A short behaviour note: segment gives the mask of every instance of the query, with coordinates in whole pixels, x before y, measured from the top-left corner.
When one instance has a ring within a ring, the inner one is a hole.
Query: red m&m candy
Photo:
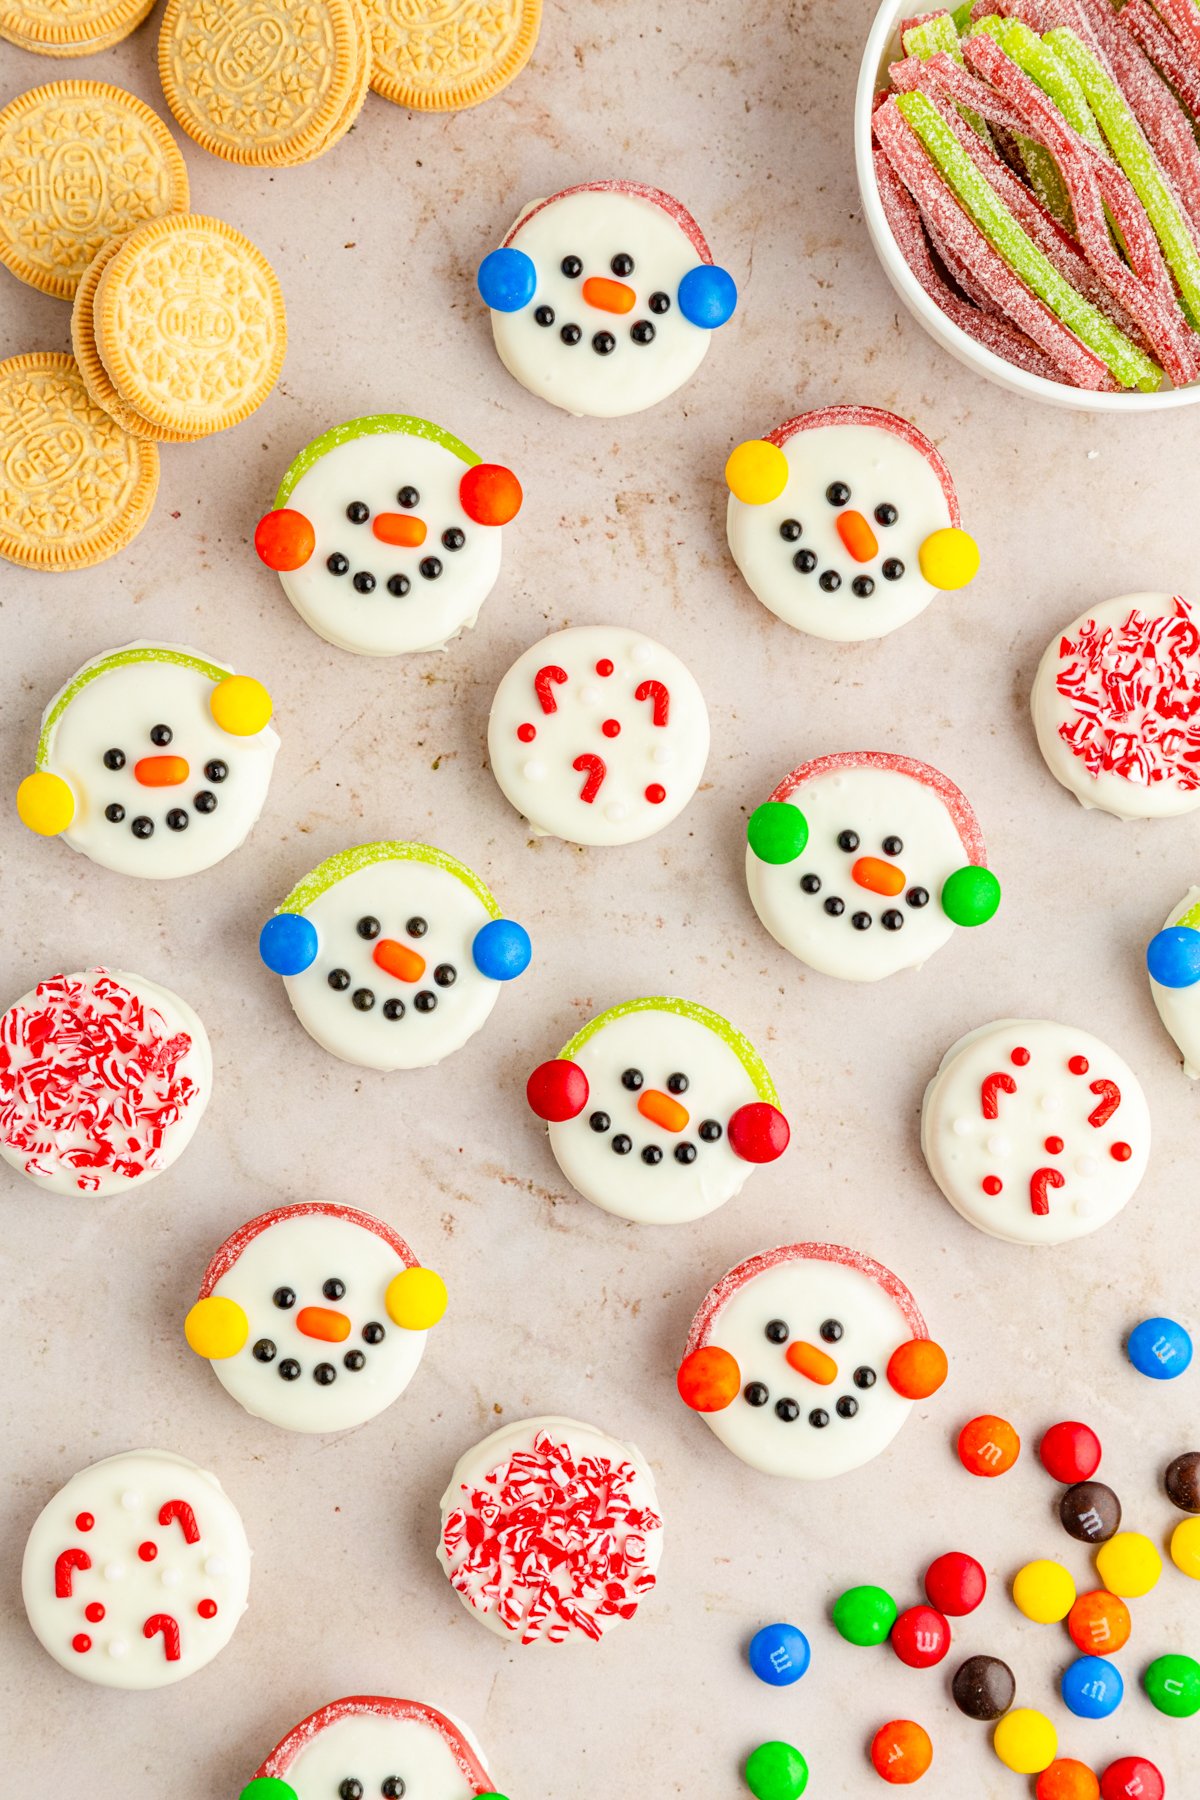
[[[900,1614],[893,1625],[890,1639],[893,1650],[901,1661],[912,1668],[930,1668],[939,1663],[946,1655],[950,1646],[950,1629],[946,1618],[931,1606],[916,1605]]]
[[[1133,1755],[1120,1758],[1105,1769],[1100,1778],[1100,1800],[1164,1800],[1165,1790],[1164,1779],[1156,1766],[1143,1757]]]
[[[1091,1428],[1079,1421],[1062,1421],[1051,1426],[1042,1437],[1039,1447],[1039,1456],[1048,1473],[1056,1480],[1068,1486],[1091,1478],[1099,1466],[1102,1454],[1100,1440]]]
[[[963,1552],[947,1552],[935,1559],[926,1572],[924,1580],[925,1591],[930,1604],[940,1613],[949,1617],[965,1616],[975,1610],[982,1601],[986,1592],[987,1580],[984,1568],[974,1559]]]

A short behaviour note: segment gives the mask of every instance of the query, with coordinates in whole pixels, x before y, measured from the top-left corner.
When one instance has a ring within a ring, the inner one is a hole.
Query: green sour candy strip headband
[[[398,435],[421,438],[439,444],[470,467],[480,464],[482,458],[456,437],[431,422],[413,415],[376,414],[349,421],[328,430],[301,450],[283,477],[274,502],[275,509],[284,507],[301,478],[329,452],[359,437],[377,435]]]
[[[45,767],[54,733],[64,712],[90,682],[116,668],[146,663],[165,663],[192,669],[204,675],[215,684],[226,678],[233,671],[184,651],[161,646],[149,646],[141,648],[130,647],[101,658],[80,670],[55,699],[45,719],[38,743],[35,766],[39,771]]]
[[[741,1063],[760,1098],[773,1105],[778,1106],[778,1093],[762,1059],[749,1040],[722,1016],[697,1003],[669,997],[647,997],[622,1003],[597,1016],[584,1025],[560,1051],[556,1059],[572,1061],[591,1037],[615,1020],[640,1012],[664,1012],[692,1020],[714,1032],[731,1050]]]
[[[302,913],[322,894],[342,879],[370,866],[393,861],[421,862],[442,870],[458,879],[476,896],[492,919],[501,918],[501,910],[492,893],[474,873],[457,859],[442,851],[424,844],[395,841],[379,841],[345,850],[327,859],[295,886],[276,910],[276,914]]]

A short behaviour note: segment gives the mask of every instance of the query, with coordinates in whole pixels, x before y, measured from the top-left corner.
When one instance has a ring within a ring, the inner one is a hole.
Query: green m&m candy
[[[1189,1717],[1200,1711],[1200,1663],[1184,1654],[1165,1654],[1148,1665],[1142,1677],[1143,1687],[1152,1704],[1163,1714],[1177,1718]]]
[[[799,1800],[808,1784],[808,1765],[802,1754],[792,1746],[782,1741],[770,1741],[760,1745],[749,1757],[745,1766],[745,1780],[756,1800]]]
[[[965,927],[973,927],[988,922],[998,910],[1001,895],[999,881],[989,869],[974,865],[967,865],[953,872],[944,883],[941,894],[941,904],[946,915],[954,924]]]
[[[875,1646],[886,1640],[896,1619],[898,1610],[895,1602],[887,1592],[878,1586],[864,1585],[846,1590],[835,1602],[832,1611],[833,1622],[840,1635],[848,1642],[861,1646]]]
[[[756,808],[749,818],[747,832],[749,847],[759,861],[773,865],[787,864],[800,855],[807,844],[809,832],[807,820],[800,810],[789,802],[768,801]]]
[[[290,1783],[276,1777],[264,1776],[253,1779],[242,1791],[239,1800],[297,1800],[296,1792]]]

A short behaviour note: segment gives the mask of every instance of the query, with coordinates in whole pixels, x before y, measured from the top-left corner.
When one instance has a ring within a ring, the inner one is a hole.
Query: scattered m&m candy
[[[1170,1543],[1170,1553],[1172,1561],[1181,1572],[1193,1579],[1200,1579],[1200,1517],[1190,1517],[1181,1521],[1174,1529]]]
[[[893,1720],[881,1727],[874,1736],[870,1751],[872,1766],[884,1781],[894,1785],[911,1785],[920,1779],[930,1768],[933,1758],[933,1747],[929,1736],[922,1726],[912,1720]]]
[[[1099,1466],[1102,1454],[1100,1440],[1091,1428],[1079,1421],[1062,1421],[1051,1426],[1040,1440],[1038,1455],[1048,1473],[1056,1480],[1066,1485],[1088,1480]]]
[[[863,1585],[846,1590],[833,1605],[832,1618],[836,1629],[846,1641],[859,1646],[880,1645],[888,1636],[897,1618],[896,1603],[886,1591],[876,1586]]]
[[[804,1633],[790,1624],[776,1623],[762,1627],[752,1638],[747,1653],[751,1669],[760,1680],[772,1686],[788,1686],[799,1680],[809,1667],[811,1653],[809,1643]]]
[[[1100,1588],[1079,1596],[1069,1613],[1067,1620],[1068,1631],[1076,1647],[1086,1655],[1109,1655],[1121,1649],[1129,1639],[1131,1627],[1130,1612],[1122,1599]]]
[[[929,1604],[948,1617],[967,1616],[980,1605],[986,1593],[987,1581],[985,1570],[977,1560],[963,1552],[947,1552],[935,1559],[926,1571],[924,1585]]]
[[[984,1722],[994,1721],[1009,1711],[1015,1695],[1015,1680],[1011,1668],[999,1658],[986,1655],[975,1655],[965,1660],[955,1672],[952,1682],[952,1696],[957,1707],[968,1717]]]
[[[1165,1783],[1157,1766],[1141,1756],[1130,1755],[1117,1759],[1102,1772],[1100,1779],[1100,1800],[1165,1800]]]
[[[950,1627],[942,1614],[931,1606],[917,1605],[902,1611],[893,1624],[890,1639],[892,1649],[902,1662],[912,1668],[931,1668],[943,1660],[950,1646]]]
[[[1179,1510],[1189,1513],[1200,1514],[1200,1452],[1190,1451],[1177,1456],[1168,1466],[1164,1474],[1164,1486],[1168,1497]]]
[[[1186,1370],[1192,1358],[1193,1347],[1190,1335],[1178,1322],[1162,1316],[1155,1316],[1142,1321],[1131,1332],[1125,1345],[1128,1356],[1136,1370],[1153,1380],[1168,1380],[1176,1378]]]
[[[1008,1471],[1016,1463],[1020,1450],[1020,1439],[1013,1427],[1006,1421],[994,1415],[981,1415],[968,1422],[961,1430],[957,1444],[957,1453],[960,1461],[969,1472],[981,1477],[996,1477]]]
[[[1067,1617],[1076,1599],[1075,1584],[1068,1570],[1060,1564],[1044,1559],[1026,1564],[1013,1579],[1012,1594],[1014,1603],[1026,1617],[1037,1623],[1058,1623]]]
[[[1174,1718],[1192,1717],[1200,1708],[1200,1664],[1189,1656],[1181,1654],[1166,1654],[1154,1660],[1143,1673],[1142,1685],[1150,1701],[1161,1713]]]
[[[1064,1704],[1079,1718],[1098,1719],[1109,1717],[1122,1702],[1124,1691],[1123,1679],[1115,1664],[1103,1658],[1087,1655],[1078,1658],[1067,1667],[1061,1679],[1061,1691]]]
[[[805,1758],[794,1746],[782,1741],[768,1741],[758,1746],[747,1759],[744,1772],[746,1783],[756,1800],[798,1800],[807,1787],[809,1771]]]
[[[993,1747],[999,1760],[1016,1773],[1039,1774],[1055,1760],[1057,1748],[1057,1736],[1053,1723],[1043,1714],[1030,1708],[1017,1708],[1009,1712],[998,1722],[993,1737]]]
[[[1116,1533],[1120,1526],[1122,1515],[1121,1503],[1114,1491],[1103,1483],[1087,1480],[1076,1483],[1063,1493],[1059,1502],[1060,1521],[1069,1535],[1082,1542],[1097,1543],[1106,1541]]]
[[[1149,1538],[1140,1533],[1124,1531],[1116,1534],[1096,1554],[1096,1567],[1106,1588],[1111,1592],[1125,1598],[1140,1598],[1155,1586],[1162,1572],[1162,1562],[1158,1550]]]
[[[1055,1759],[1038,1777],[1035,1790],[1036,1800],[1098,1800],[1100,1785],[1093,1771],[1084,1764],[1072,1758]]]

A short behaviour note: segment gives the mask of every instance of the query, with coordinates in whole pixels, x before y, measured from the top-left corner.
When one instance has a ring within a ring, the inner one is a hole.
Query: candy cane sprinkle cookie
[[[194,437],[220,431],[240,422],[262,403],[276,383],[287,348],[286,316],[279,281],[265,256],[241,233],[220,220],[195,214],[176,214],[141,227],[128,237],[101,274],[93,309],[96,344],[112,382],[124,400],[153,424]]]
[[[548,1416],[516,1421],[492,1433],[460,1457],[442,1500],[437,1559],[466,1609],[495,1635],[519,1644],[595,1641],[633,1615],[655,1585],[663,1548],[663,1527],[652,1473],[639,1452],[592,1426],[561,1417]]]
[[[1200,887],[1193,886],[1170,914],[1163,927],[1150,942],[1146,956],[1152,994],[1161,1019],[1181,1053],[1185,1074],[1194,1079],[1200,1077]]]
[[[0,37],[28,51],[64,59],[88,55],[113,47],[127,37],[151,11],[156,0],[0,0]]]
[[[536,43],[541,22],[542,0],[365,0],[372,52],[371,89],[398,105],[420,111],[451,111],[473,106],[496,95],[525,67]]]
[[[822,757],[794,769],[748,820],[746,870],[750,898],[764,926],[783,948],[814,969],[848,980],[874,981],[905,969],[918,968],[951,937],[955,926],[975,927],[988,921],[1000,906],[1000,884],[989,868],[980,826],[964,794],[940,772],[914,759],[885,752],[852,752]]]
[[[460,1721],[423,1702],[377,1696],[354,1696],[327,1705],[301,1723],[272,1751],[240,1796],[240,1800],[332,1800],[360,1795],[366,1800],[501,1800],[485,1767],[483,1753],[472,1732]]]
[[[880,638],[919,615],[938,591],[964,587],[976,574],[980,557],[974,541],[961,527],[960,505],[948,470],[931,441],[905,419],[871,406],[832,406],[788,420],[762,439],[743,443],[730,455],[725,472],[730,492],[726,532],[735,562],[756,597],[786,623],[818,637],[845,642]]]
[[[190,442],[188,434],[153,424],[125,401],[114,386],[97,348],[94,327],[94,302],[96,290],[104,270],[125,241],[123,236],[114,236],[102,247],[81,277],[72,303],[71,326],[72,348],[85,386],[91,399],[132,436],[156,442]]]
[[[0,260],[21,280],[59,298],[71,298],[85,269],[107,239],[147,220],[188,206],[189,192],[186,165],[166,125],[143,101],[120,88],[96,81],[70,80],[35,88],[17,97],[0,111]]]
[[[185,647],[137,643],[89,661],[52,699],[43,717],[34,772],[17,789],[17,810],[24,824],[41,836],[56,836],[97,863],[119,873],[161,879],[185,876],[211,867],[240,846],[261,814],[280,740],[270,723],[271,698],[261,684]]]
[[[753,1045],[725,1019],[692,1001],[660,997],[626,1001],[588,1022],[552,1060],[539,1066],[528,1079],[527,1096],[531,1109],[548,1123],[551,1150],[567,1178],[580,1193],[604,1210],[641,1223],[681,1223],[704,1217],[737,1194],[756,1164],[775,1161],[786,1150],[790,1134],[773,1081]]]
[[[158,486],[160,466],[156,446],[127,434],[89,395],[74,357],[59,352],[38,352],[0,361],[0,557],[29,568],[65,570],[89,568],[116,554],[134,538],[149,518]]]
[[[187,1146],[207,1106],[213,1081],[209,1040],[197,1015],[177,994],[144,977],[99,968],[44,980],[0,1016],[0,1156],[46,1192],[108,1197],[144,1183],[171,1166]]]
[[[640,411],[671,395],[697,371],[714,331],[732,317],[738,295],[732,276],[716,265],[698,224],[679,202],[657,189],[633,182],[605,181],[585,184],[528,204],[499,247],[485,256],[477,275],[479,291],[491,314],[496,349],[506,368],[526,389],[573,414],[615,418]]]
[[[690,802],[702,777],[710,745],[706,703],[692,674],[670,650],[636,631],[617,626],[583,626],[560,631],[531,646],[504,675],[493,699],[488,728],[488,758],[499,787],[536,833],[583,845],[616,845],[638,842],[670,824]]]
[[[933,1178],[959,1215],[988,1234],[1013,1243],[1054,1245],[1082,1237],[1110,1221],[1131,1198],[1145,1173],[1150,1147],[1150,1117],[1141,1084],[1122,1058],[1087,1031],[1045,1020],[1001,1020],[970,1032],[949,1048],[924,1097],[921,1127],[922,1148]]]
[[[1191,603],[1180,595],[1140,593],[1105,601],[1084,613],[1051,641],[1039,665],[1032,692],[1032,714],[1039,747],[1053,776],[1087,808],[1096,808],[1126,819],[1176,816],[1200,806],[1200,628]]]

